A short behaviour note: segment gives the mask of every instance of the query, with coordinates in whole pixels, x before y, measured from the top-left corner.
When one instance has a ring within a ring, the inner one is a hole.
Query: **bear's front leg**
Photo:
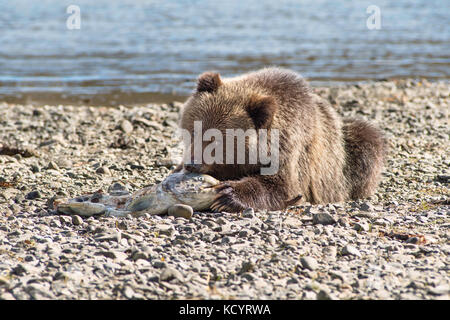
[[[291,201],[293,197],[289,198],[288,191],[288,187],[279,176],[254,176],[252,177],[245,177],[240,180],[230,181],[225,181],[216,186],[217,195],[211,207],[212,210],[218,212],[240,212],[250,207],[261,210],[273,210],[284,209]]]

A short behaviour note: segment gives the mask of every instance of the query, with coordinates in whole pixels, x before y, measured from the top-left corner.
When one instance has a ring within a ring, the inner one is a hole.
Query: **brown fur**
[[[298,75],[291,71],[275,68],[267,68],[235,78],[221,79],[218,73],[207,72],[199,77],[197,91],[185,102],[181,122],[181,127],[193,133],[193,123],[197,120],[202,121],[203,130],[215,127],[225,133],[226,128],[246,130],[250,128],[279,129],[279,156],[280,166],[277,174],[269,176],[260,175],[261,164],[220,164],[185,166],[189,170],[210,174],[223,182],[217,188],[217,198],[211,208],[218,211],[236,212],[251,207],[258,209],[281,209],[296,202],[300,199],[313,203],[336,202],[370,196],[374,191],[378,182],[384,159],[385,143],[379,130],[363,120],[350,119],[343,122],[335,110],[323,99],[312,93],[307,83]]]

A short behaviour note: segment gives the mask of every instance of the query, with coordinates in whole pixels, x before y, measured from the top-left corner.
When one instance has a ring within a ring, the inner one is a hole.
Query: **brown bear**
[[[215,211],[238,212],[250,207],[257,209],[279,210],[302,201],[313,203],[327,203],[367,197],[373,193],[378,183],[385,158],[386,144],[381,132],[371,124],[361,119],[342,119],[328,102],[313,93],[306,81],[295,72],[278,68],[267,68],[233,78],[222,79],[218,73],[206,72],[199,76],[196,90],[185,103],[182,110],[180,127],[194,137],[194,124],[200,122],[202,133],[211,128],[217,130],[226,138],[228,133],[227,129],[258,130],[264,129],[268,132],[278,132],[277,149],[278,170],[273,174],[261,174],[262,162],[254,163],[204,163],[196,161],[185,161],[179,169],[208,174],[222,181],[217,188],[217,195],[211,209]],[[252,142],[246,137],[244,155],[249,156],[255,152],[249,149]],[[224,159],[230,150],[222,147]],[[192,147],[185,159],[193,158]],[[266,148],[270,149],[272,139],[268,139]],[[236,147],[230,159],[236,160]],[[203,140],[200,149],[204,150],[207,146]],[[266,142],[257,141],[260,145]]]

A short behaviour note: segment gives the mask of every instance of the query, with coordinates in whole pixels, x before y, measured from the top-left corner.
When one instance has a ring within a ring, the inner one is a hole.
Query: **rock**
[[[252,208],[248,208],[244,210],[242,214],[242,217],[251,219],[254,218],[255,214],[254,209]]]
[[[278,238],[274,235],[270,235],[267,239],[267,240],[271,245],[275,245],[278,241]]]
[[[128,134],[132,132],[133,130],[133,125],[126,119],[121,122],[120,127],[124,133]]]
[[[306,214],[310,214],[312,215],[320,213],[319,209],[315,206],[314,206],[309,205],[305,207],[304,212]]]
[[[189,219],[192,217],[193,213],[193,209],[191,206],[182,204],[178,204],[171,206],[168,210],[168,214],[169,216],[180,217],[187,219]]]
[[[100,251],[95,254],[98,255],[99,255],[119,261],[123,261],[124,260],[128,257],[126,253],[118,251],[108,250],[110,251]]]
[[[172,235],[174,232],[173,226],[164,224],[157,224],[155,227],[159,234],[161,235],[172,236]]]
[[[342,250],[342,254],[345,255],[351,255],[359,257],[361,257],[361,254],[358,249],[357,250],[354,246],[347,244]]]
[[[176,164],[172,159],[158,159],[156,162],[157,166],[160,166],[165,167],[169,169]]]
[[[157,122],[145,119],[145,118],[138,117],[138,118],[133,119],[133,121],[144,125],[148,127],[150,127],[160,132],[162,132],[164,131],[164,127],[160,124]]]
[[[366,202],[363,202],[359,207],[360,210],[363,211],[372,211],[374,210],[374,206],[370,203]]]
[[[118,182],[114,182],[108,189],[108,193],[111,195],[118,196],[129,194],[129,192],[126,187],[122,184]]]
[[[83,223],[83,219],[79,216],[78,215],[74,215],[73,217],[72,215],[72,224],[77,226],[82,224]]]
[[[47,169],[50,169],[59,171],[60,169],[57,164],[53,161],[49,162],[49,163],[47,167]]]
[[[58,162],[57,163],[60,168],[68,169],[72,168],[73,164],[73,162],[68,159],[63,159],[65,158],[58,160]]]
[[[244,238],[248,237],[251,233],[251,231],[244,229],[240,231],[239,230],[238,237],[243,238]]]
[[[288,226],[290,228],[301,228],[301,227],[303,224],[301,220],[297,217],[295,216],[293,217],[289,216],[288,216],[284,219],[283,224],[284,226]]]
[[[16,298],[11,293],[7,292],[2,292],[4,293],[0,293],[0,300],[16,300]]]
[[[98,241],[102,242],[103,241],[113,241],[120,242],[122,236],[121,232],[113,232],[111,233],[100,233],[96,235],[95,240]]]
[[[28,285],[23,289],[35,300],[49,299],[53,299],[55,298],[53,294],[50,289],[48,284],[32,283]]]
[[[229,221],[223,217],[220,217],[216,219],[216,221],[219,225],[223,226],[224,225],[228,225],[229,223]]]
[[[12,269],[12,274],[18,275],[19,276],[23,275],[27,273],[32,273],[36,271],[36,268],[28,264],[22,264],[20,262],[17,266]]]
[[[7,287],[8,287],[9,283],[9,279],[7,277],[3,276],[0,275],[0,287],[4,286]]]
[[[133,290],[130,286],[125,286],[125,287],[122,291],[122,292],[125,297],[125,298],[130,299],[131,299],[135,296],[135,292]]]
[[[406,242],[406,243],[413,244],[418,244],[420,241],[421,240],[417,237],[411,237],[407,239]]]
[[[349,225],[348,221],[346,221],[348,220],[342,217],[340,217],[337,222],[339,226],[346,227],[350,226]]]
[[[67,225],[67,224],[71,224],[72,222],[72,218],[69,216],[68,216],[63,215],[59,216],[59,219],[61,223]]]
[[[336,224],[336,220],[328,213],[316,213],[318,214],[313,214],[313,224],[317,224],[328,225]]]
[[[96,170],[97,175],[98,174],[111,175],[111,173],[108,167],[104,166],[100,167]]]
[[[153,262],[153,267],[158,269],[162,269],[167,267],[167,263],[163,261],[161,261],[157,260]]]
[[[446,184],[450,183],[450,175],[437,175],[436,180],[443,183],[448,183]]]
[[[245,273],[241,275],[241,277],[249,281],[252,281],[256,279],[254,275],[250,273]]]
[[[173,268],[169,267],[167,267],[161,272],[160,277],[160,281],[170,281],[173,279],[175,279],[181,282],[184,282],[184,278],[182,274],[177,270]]]
[[[318,268],[318,264],[316,260],[314,258],[307,256],[303,257],[301,257],[300,260],[301,264],[303,268],[308,269],[312,271],[316,270]]]
[[[222,244],[230,244],[235,242],[235,238],[234,237],[224,236],[221,241]]]
[[[140,259],[146,260],[150,257],[149,256],[146,252],[139,251],[137,251],[133,253],[132,258],[133,261],[136,261]]]
[[[319,300],[333,300],[327,291],[323,290],[320,290],[317,294],[317,295],[316,299]]]
[[[121,230],[125,230],[125,232],[128,228],[128,224],[124,221],[120,221],[119,223],[118,221],[117,228]]]
[[[254,263],[253,263],[250,261],[245,261],[244,263],[243,261],[240,271],[239,270],[238,274],[241,274],[254,271],[255,267]]]
[[[217,228],[218,226],[218,225],[214,220],[210,219],[205,219],[207,220],[203,220],[202,223],[207,226],[211,229]]]
[[[55,219],[50,222],[50,226],[56,228],[54,227],[59,228],[63,227],[62,226],[61,221],[60,219],[55,220],[57,219]]]
[[[337,248],[334,246],[328,246],[324,248],[323,248],[322,252],[323,252],[324,257],[326,260],[335,261],[336,259],[337,252]]]
[[[353,227],[354,230],[359,231],[363,231],[368,232],[370,228],[369,224],[368,224],[364,222],[358,222],[360,223],[355,223]]]
[[[25,198],[29,200],[33,200],[42,198],[42,196],[39,190],[35,190],[30,192],[26,195],[26,197]]]
[[[344,282],[346,281],[346,277],[345,277],[344,273],[337,271],[330,271],[329,274],[330,275],[332,279],[338,279]]]
[[[446,295],[450,294],[450,286],[447,284],[443,284],[436,287],[432,287],[428,288],[428,292],[433,295]]]

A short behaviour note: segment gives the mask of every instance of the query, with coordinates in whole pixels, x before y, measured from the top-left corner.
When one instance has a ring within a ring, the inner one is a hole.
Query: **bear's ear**
[[[247,105],[246,110],[255,125],[256,129],[264,129],[269,128],[272,122],[277,106],[275,101],[272,97],[268,96],[259,96],[257,97],[253,97]]]
[[[198,77],[197,84],[197,92],[211,92],[209,93],[216,91],[218,87],[222,84],[219,73],[213,72],[206,72],[202,74]]]

